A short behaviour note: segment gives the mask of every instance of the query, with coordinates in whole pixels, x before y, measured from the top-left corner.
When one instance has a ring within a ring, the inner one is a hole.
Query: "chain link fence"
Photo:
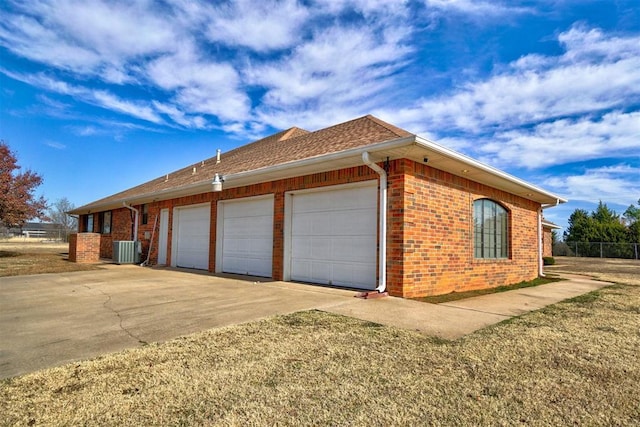
[[[635,259],[640,259],[640,243],[623,243],[601,242],[556,242],[553,247],[553,256],[560,256],[587,257],[612,258]]]

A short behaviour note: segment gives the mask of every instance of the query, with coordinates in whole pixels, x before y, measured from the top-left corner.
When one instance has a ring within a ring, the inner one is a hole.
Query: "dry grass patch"
[[[581,274],[585,274],[601,280],[617,283],[640,286],[640,260],[618,259],[606,258],[556,257],[556,264],[552,266],[545,266],[545,272],[563,272]]]
[[[517,318],[453,342],[432,339],[415,333],[316,311],[304,312],[212,331],[7,380],[0,383],[0,411],[4,425],[356,425],[517,425],[628,425],[640,422],[640,409],[636,394],[640,375],[637,352],[640,347],[640,287],[615,286]]]
[[[68,244],[62,243],[32,242],[17,240],[18,241],[0,242],[0,277],[7,276],[25,275],[47,273],[55,273],[79,271],[93,270],[100,267],[93,265],[73,263],[68,261]]]

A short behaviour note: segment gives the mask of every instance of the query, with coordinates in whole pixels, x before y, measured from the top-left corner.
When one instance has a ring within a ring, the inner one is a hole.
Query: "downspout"
[[[123,202],[123,206],[131,210],[135,213],[134,226],[134,232],[133,241],[137,241],[138,239],[138,229],[139,211],[126,203],[127,202]]]
[[[379,283],[376,289],[380,294],[386,291],[386,277],[387,227],[387,174],[385,170],[371,160],[368,152],[362,152],[362,159],[364,163],[380,175],[380,216],[379,214],[380,222],[379,227],[380,233],[379,256]]]
[[[543,235],[542,226],[542,213],[543,209],[542,206],[538,210],[538,249],[539,273],[539,277],[545,277],[544,271],[543,252],[543,244],[542,239]]]
[[[539,274],[540,277],[545,277],[544,271],[543,252],[542,234],[543,234],[542,226],[542,222],[543,210],[549,208],[557,206],[560,204],[560,200],[558,198],[555,204],[545,205],[541,205],[538,211],[538,236]]]

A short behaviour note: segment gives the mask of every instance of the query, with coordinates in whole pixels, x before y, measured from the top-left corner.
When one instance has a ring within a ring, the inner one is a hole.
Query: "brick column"
[[[96,233],[78,233],[69,235],[69,261],[80,263],[95,263],[99,262],[100,250],[100,234]]]

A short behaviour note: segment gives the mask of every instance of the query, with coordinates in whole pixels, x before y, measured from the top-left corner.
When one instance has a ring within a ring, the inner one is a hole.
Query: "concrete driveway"
[[[355,291],[284,282],[258,282],[173,270],[158,270],[133,266],[105,265],[103,270],[0,278],[0,379],[153,342],[163,341],[200,331],[303,310],[317,309],[392,326],[414,330],[427,335],[455,339],[514,316],[601,288],[611,284],[579,276],[566,276],[569,280],[535,287],[481,296],[439,305],[392,297],[368,300],[354,298]]]
[[[352,301],[356,292],[283,282],[256,282],[181,271],[159,270],[123,265],[105,265],[103,270],[0,278],[0,378],[10,377],[44,368],[158,341],[163,341],[183,335],[212,328],[252,321],[274,315],[324,307]]]

